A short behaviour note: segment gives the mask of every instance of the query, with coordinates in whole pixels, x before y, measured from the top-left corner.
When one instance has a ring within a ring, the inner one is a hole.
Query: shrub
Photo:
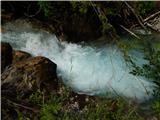
[[[138,12],[139,10],[140,15],[144,16],[149,13],[153,11],[155,8],[155,2],[153,1],[144,1],[146,2],[142,1],[140,2],[138,2]]]

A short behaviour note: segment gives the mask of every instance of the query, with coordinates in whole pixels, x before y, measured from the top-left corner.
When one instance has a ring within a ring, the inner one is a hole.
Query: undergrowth
[[[159,47],[156,47],[155,44],[160,44],[155,41],[154,43],[153,39],[149,39],[149,37],[146,41],[146,39],[141,39],[141,41],[129,41],[131,42],[124,41],[120,41],[118,44],[118,45],[122,50],[124,54],[124,57],[127,63],[129,63],[132,67],[131,71],[130,73],[136,76],[141,76],[146,78],[151,82],[155,84],[153,94],[154,98],[152,102],[151,103],[152,110],[154,111],[157,116],[160,116],[160,52]],[[135,61],[134,61],[132,56],[130,55],[130,51],[132,51],[133,50],[137,50],[142,53],[143,53],[143,59],[147,61],[148,62],[141,65],[137,65]]]
[[[115,100],[107,100],[101,99],[97,100],[95,104],[90,104],[86,106],[81,110],[77,109],[63,109],[67,107],[64,105],[63,104],[63,98],[60,98],[55,96],[49,100],[41,109],[40,116],[40,120],[80,120],[84,119],[87,120],[135,120],[135,119],[139,120],[143,120],[144,119],[140,116],[138,114],[136,111],[136,107],[130,105],[123,100],[119,98],[118,98]]]
[[[81,109],[76,106],[72,104],[67,103],[69,99],[68,92],[70,92],[68,88],[65,88],[62,94],[60,95],[50,94],[45,100],[43,105],[43,101],[44,97],[43,99],[44,92],[40,93],[40,91],[39,90],[34,93],[29,97],[29,101],[35,104],[37,104],[41,103],[41,107],[39,112],[34,119],[46,120],[145,120],[144,116],[140,115],[138,111],[138,104],[124,100],[123,98],[105,99],[107,98],[97,98],[92,102]],[[23,111],[18,111],[19,116],[19,120],[21,120],[27,118],[27,120],[29,120],[33,119],[25,115]],[[153,106],[153,110],[155,110],[156,114],[159,115],[159,111],[160,105],[158,102],[155,102]]]

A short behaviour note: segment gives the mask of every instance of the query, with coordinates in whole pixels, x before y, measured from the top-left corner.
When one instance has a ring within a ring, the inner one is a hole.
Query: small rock
[[[56,71],[57,65],[48,59],[44,57],[39,56],[37,57],[30,58],[24,61],[18,62],[14,64],[13,64],[7,69],[3,72],[1,79],[2,82],[1,83],[3,89],[15,88],[17,92],[18,91],[31,91],[36,90],[40,88],[44,88],[45,86],[45,84],[49,84],[54,90],[58,85],[57,76]]]
[[[6,67],[12,63],[12,48],[10,44],[5,42],[1,42],[1,74],[3,72]]]
[[[94,96],[90,96],[83,94],[79,94],[72,91],[70,93],[70,98],[72,98],[71,102],[70,100],[71,104],[76,103],[79,105],[79,109],[81,109],[85,107],[86,105],[90,104],[90,103],[95,101],[95,97]]]

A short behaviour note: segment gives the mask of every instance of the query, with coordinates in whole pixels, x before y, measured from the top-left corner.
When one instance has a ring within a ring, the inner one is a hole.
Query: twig
[[[148,27],[156,32],[160,32],[160,30],[155,28],[150,24],[149,23],[145,23],[147,27]]]
[[[130,9],[136,18],[141,27],[146,30],[146,28],[143,24],[138,16],[135,12],[133,8],[125,1],[126,2],[124,2],[126,6]]]
[[[139,25],[137,24],[132,25],[129,29],[131,30]]]
[[[141,84],[145,91],[148,96],[149,96],[149,92],[142,81],[136,77],[135,77],[137,81]]]
[[[124,25],[120,25],[120,27],[121,27],[133,36],[137,38],[137,39],[141,39],[141,38],[131,31],[123,26]]]
[[[33,111],[34,113],[38,113],[39,111],[39,109],[32,108],[25,105],[20,104],[12,101],[8,99],[7,100],[7,101],[16,106],[21,107],[25,109]]]
[[[159,13],[160,15],[160,11],[157,12],[144,19],[144,22],[146,22],[152,18],[158,15]]]
[[[24,13],[24,15],[31,18],[35,16],[40,13],[41,9],[39,6],[38,12],[37,10],[36,13],[31,15],[27,14],[29,13],[29,10],[31,6],[31,5],[32,4],[28,5],[27,10],[28,13]]]

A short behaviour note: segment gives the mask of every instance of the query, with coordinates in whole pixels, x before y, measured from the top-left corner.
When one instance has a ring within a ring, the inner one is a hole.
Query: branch
[[[152,18],[158,16],[156,15],[160,14],[160,11],[157,12],[144,19],[144,22],[146,22]]]
[[[133,36],[137,38],[137,39],[141,39],[141,38],[131,31],[123,26],[124,25],[120,25],[120,27],[121,27]]]
[[[147,23],[145,23],[147,27],[148,27],[156,32],[160,32],[160,30],[155,28],[150,24],[146,22]]]
[[[41,9],[39,6],[39,8],[36,12],[35,14],[30,15],[28,14],[30,10],[31,5],[32,4],[28,5],[27,10],[28,13],[24,13],[24,15],[31,18],[35,16],[40,13]]]
[[[134,9],[125,1],[126,2],[124,2],[126,6],[130,9],[136,18],[141,27],[146,30],[146,28],[141,21],[137,14],[136,14]]]
[[[38,113],[39,111],[39,109],[31,107],[29,107],[25,105],[14,102],[8,99],[7,100],[8,102],[16,106],[21,107],[25,109],[30,110],[35,113]]]

